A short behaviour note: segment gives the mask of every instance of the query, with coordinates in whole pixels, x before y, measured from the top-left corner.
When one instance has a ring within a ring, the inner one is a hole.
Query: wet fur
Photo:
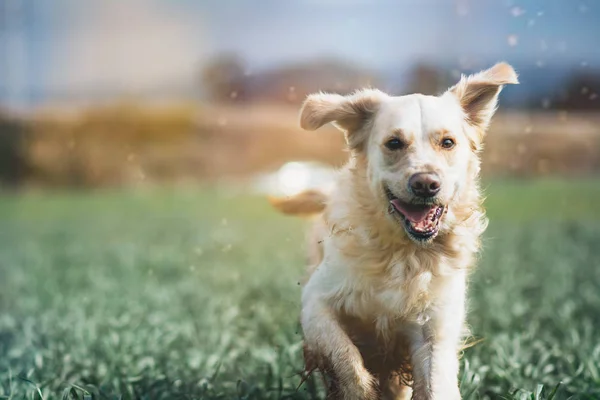
[[[513,68],[503,63],[476,75],[464,78],[444,95],[456,99],[461,124],[454,127],[466,147],[467,161],[460,164],[460,189],[448,197],[449,212],[437,237],[429,243],[418,243],[408,237],[402,226],[389,217],[385,193],[380,187],[385,176],[376,162],[379,150],[370,136],[384,134],[372,123],[380,101],[385,101],[383,92],[369,90],[346,97],[320,94],[307,99],[302,112],[301,125],[306,129],[315,129],[332,121],[345,132],[351,155],[348,164],[338,172],[335,188],[329,195],[308,192],[291,199],[272,199],[273,204],[283,212],[290,214],[317,214],[309,239],[309,270],[302,297],[302,322],[305,338],[304,354],[307,371],[319,370],[325,374],[328,386],[328,399],[335,399],[459,399],[458,376],[458,355],[467,331],[464,324],[466,280],[480,246],[480,237],[487,225],[478,183],[479,163],[478,153],[490,118],[495,110],[497,96],[504,83],[517,83]],[[395,175],[402,182],[404,169],[403,160],[394,160],[400,167]],[[446,157],[441,151],[436,157]]]

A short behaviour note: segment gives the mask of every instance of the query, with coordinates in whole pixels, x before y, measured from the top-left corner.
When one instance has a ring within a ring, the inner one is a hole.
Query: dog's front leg
[[[411,328],[409,336],[411,341],[411,361],[413,368],[413,400],[457,400],[461,398],[458,381],[459,366],[458,355],[460,341],[463,332],[465,288],[464,277],[457,276],[452,281],[448,282],[441,292],[435,305],[430,311],[430,320],[421,325],[415,323]]]
[[[460,400],[458,381],[458,372],[459,368],[458,357],[458,347],[456,342],[446,339],[440,340],[436,339],[436,333],[430,325],[413,327],[411,335],[411,361],[413,369],[413,400]]]
[[[302,323],[306,349],[317,361],[319,368],[332,375],[337,393],[330,394],[334,399],[347,400],[373,400],[378,398],[374,379],[364,366],[362,356],[357,348],[339,323],[335,314],[322,300],[312,299],[303,305],[302,316]]]

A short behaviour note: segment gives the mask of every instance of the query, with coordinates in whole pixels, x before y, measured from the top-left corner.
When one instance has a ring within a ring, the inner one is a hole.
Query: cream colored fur
[[[311,233],[309,278],[303,288],[301,320],[304,334],[307,370],[317,368],[326,373],[330,381],[329,397],[335,399],[398,399],[411,398],[419,400],[460,400],[458,381],[459,367],[458,356],[465,334],[465,300],[467,276],[479,248],[480,236],[487,225],[478,186],[479,153],[485,131],[496,108],[498,94],[504,84],[517,83],[517,77],[511,65],[500,63],[488,70],[463,79],[439,97],[412,94],[394,98],[376,90],[364,90],[349,96],[317,94],[308,97],[301,112],[301,127],[312,130],[332,122],[345,132],[351,155],[349,162],[338,174],[335,189],[329,196],[303,195],[291,202],[286,209],[285,200],[274,203],[279,208],[290,213],[321,212]],[[383,188],[388,187],[398,198],[411,199],[407,183],[411,175],[420,172],[436,172],[442,181],[438,198],[447,208],[437,236],[431,242],[421,243],[410,239],[401,223],[388,212],[389,204]],[[401,138],[407,148],[392,152],[383,145],[391,136]],[[441,148],[440,140],[451,137],[457,145],[450,150]]]

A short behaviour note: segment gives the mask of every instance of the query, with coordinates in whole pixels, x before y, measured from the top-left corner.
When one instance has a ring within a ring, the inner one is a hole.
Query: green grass
[[[16,195],[0,198],[0,399],[98,398],[103,399],[238,399],[321,398],[320,388],[313,380],[296,391],[301,367],[301,336],[298,324],[300,288],[304,265],[303,221],[276,215],[260,197],[228,197],[215,191],[163,191],[159,192],[31,195]],[[471,279],[469,323],[475,336],[484,340],[464,353],[461,389],[466,399],[600,399],[600,387],[600,181],[496,182],[485,186],[491,222],[481,263]]]

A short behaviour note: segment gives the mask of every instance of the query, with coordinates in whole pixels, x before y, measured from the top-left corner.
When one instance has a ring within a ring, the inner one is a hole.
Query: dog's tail
[[[272,206],[282,213],[287,215],[304,216],[311,216],[323,212],[325,208],[328,197],[324,192],[316,190],[307,190],[290,197],[269,197],[268,199]]]

